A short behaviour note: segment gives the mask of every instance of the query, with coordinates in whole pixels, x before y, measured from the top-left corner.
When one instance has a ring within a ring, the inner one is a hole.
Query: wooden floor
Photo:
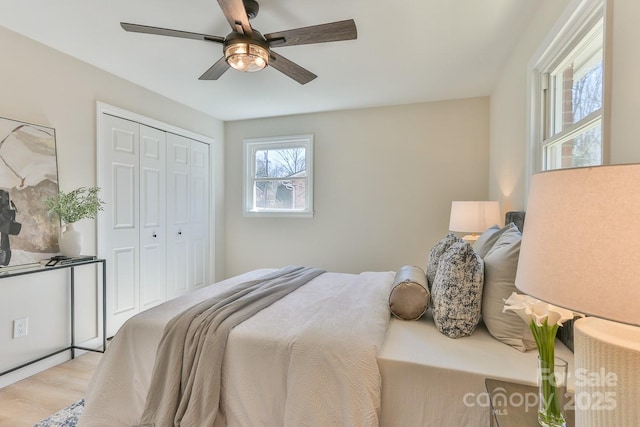
[[[70,405],[83,397],[90,379],[102,355],[101,353],[89,352],[74,359],[13,384],[0,389],[0,427],[31,427],[39,421]]]

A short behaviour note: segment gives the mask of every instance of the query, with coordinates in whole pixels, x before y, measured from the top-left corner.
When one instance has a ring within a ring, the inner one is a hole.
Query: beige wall
[[[66,191],[81,186],[96,185],[96,101],[100,101],[213,138],[216,142],[213,147],[216,227],[220,231],[216,236],[215,270],[218,277],[224,276],[224,212],[220,209],[224,200],[223,129],[222,122],[123,80],[0,27],[0,55],[3,59],[0,69],[0,116],[56,128],[59,179],[61,188]],[[0,281],[0,371],[16,365],[40,354],[45,350],[64,345],[67,338],[67,291],[63,278],[46,275]],[[93,287],[78,285],[78,323],[79,337],[90,338],[95,332],[95,300]],[[78,225],[84,236],[84,252],[94,254],[96,250],[95,221],[83,220]],[[11,340],[13,318],[29,316],[29,337]]]
[[[491,96],[491,140],[489,185],[491,198],[502,200],[503,208],[526,209],[527,137],[527,88],[526,84],[527,64],[570,1],[543,2],[513,54]],[[610,152],[611,163],[621,163],[640,162],[640,121],[637,116],[640,109],[640,56],[637,51],[640,44],[640,28],[637,24],[637,18],[640,14],[640,2],[625,0],[609,0],[608,9],[612,16],[610,20],[611,48],[611,71]]]
[[[314,114],[226,123],[227,241],[227,275],[233,275],[258,267],[276,267],[288,264],[313,265],[334,271],[355,272],[370,270],[394,270],[405,264],[425,265],[429,248],[447,233],[451,200],[477,200],[487,198],[489,98],[475,98],[462,100]],[[314,219],[284,218],[248,218],[242,216],[242,139],[247,138],[298,134],[313,133],[315,148]]]
[[[494,200],[500,200],[503,212],[511,210],[521,210],[525,208],[525,190],[527,183],[527,131],[527,68],[530,60],[570,0],[541,1],[537,13],[533,15],[527,28],[505,67],[491,96],[491,104],[490,131],[491,135],[489,181],[490,197]]]

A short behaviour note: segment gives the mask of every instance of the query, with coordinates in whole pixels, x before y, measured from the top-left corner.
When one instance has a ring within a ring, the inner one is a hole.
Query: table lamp
[[[519,290],[543,301],[588,315],[574,323],[575,393],[576,425],[583,427],[600,426],[640,426],[640,301],[640,164],[619,165],[566,169],[539,173],[532,177],[527,207],[525,232],[522,240],[515,284]]]
[[[501,219],[499,202],[495,201],[452,201],[449,227],[449,231],[465,233],[472,233],[462,238],[472,245],[478,238],[478,233],[481,233],[493,225],[501,223]]]

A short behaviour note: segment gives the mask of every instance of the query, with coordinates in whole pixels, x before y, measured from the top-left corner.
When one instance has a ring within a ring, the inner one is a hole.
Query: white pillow
[[[502,228],[496,225],[491,227],[479,236],[479,237],[473,245],[473,249],[483,258],[484,258],[494,245],[503,233],[513,229],[517,229],[514,223],[510,223]]]

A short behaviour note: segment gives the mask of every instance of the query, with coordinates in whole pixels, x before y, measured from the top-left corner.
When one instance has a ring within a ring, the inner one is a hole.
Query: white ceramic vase
[[[65,229],[61,236],[59,243],[60,252],[65,256],[70,257],[75,257],[79,256],[81,252],[82,242],[82,237],[81,233],[74,228],[74,224],[65,224]]]

